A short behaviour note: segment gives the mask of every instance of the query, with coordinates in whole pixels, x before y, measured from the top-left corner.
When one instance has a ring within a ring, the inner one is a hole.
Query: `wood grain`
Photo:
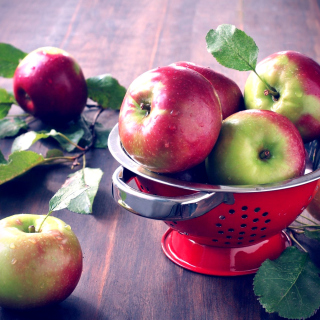
[[[90,1],[80,0],[13,0],[0,2],[0,41],[10,43],[27,52],[42,46],[58,46],[70,52],[81,64],[86,78],[110,72],[126,88],[137,76],[151,68],[185,60],[211,67],[236,81],[242,90],[249,73],[233,71],[220,66],[206,50],[205,38],[207,31],[224,23],[234,24],[253,37],[260,49],[259,60],[274,52],[291,49],[302,52],[320,62],[320,13],[319,2],[310,0],[257,1],[251,0],[210,1],[202,0],[94,0]],[[253,276],[219,277],[202,275],[182,269],[166,258],[161,249],[161,238],[167,227],[163,222],[150,220],[133,215],[118,206],[111,196],[111,176],[118,165],[107,150],[95,150],[88,155],[87,165],[93,168],[102,168],[104,174],[93,208],[93,215],[83,216],[63,210],[54,214],[71,225],[83,248],[84,268],[81,280],[75,291],[66,301],[53,308],[23,313],[0,309],[0,320],[27,319],[93,319],[155,319],[166,320],[231,319],[235,320],[282,319],[276,315],[268,315],[260,305],[252,290]],[[72,171],[66,164],[37,168],[19,178],[0,187],[0,218],[21,212],[40,214],[47,213],[49,200]],[[118,112],[110,111],[103,114],[102,120],[111,127],[117,122]],[[0,140],[0,147],[5,156],[10,153],[12,139]],[[36,143],[34,150],[45,153],[50,144]],[[12,85],[11,79],[0,79],[0,86],[10,90]],[[320,319],[319,313],[310,319]]]

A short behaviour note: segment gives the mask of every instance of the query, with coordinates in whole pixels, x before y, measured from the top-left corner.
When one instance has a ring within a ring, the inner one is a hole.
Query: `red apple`
[[[82,112],[86,104],[87,98],[87,87],[85,78],[79,65],[72,56],[65,51],[61,49],[50,47],[44,47],[36,50],[28,54],[19,64],[15,72],[13,80],[13,87],[15,98],[22,109],[47,123],[57,125],[66,123],[78,117]]]
[[[218,140],[212,151],[206,160],[206,166],[209,180],[212,184],[229,185],[252,185],[272,183],[300,176],[304,174],[305,166],[305,158],[306,154],[301,136],[293,124],[286,117],[274,112],[265,110],[246,110],[233,114],[224,120]]]
[[[45,216],[25,214],[18,214],[0,220],[0,306],[5,308],[26,309],[45,306],[63,301],[71,294],[77,285],[81,275],[82,269],[82,253],[79,241],[68,225],[59,219],[54,217],[49,216],[44,223],[40,231],[38,229]]]
[[[196,71],[206,78],[213,86],[217,93],[220,100],[222,111],[223,119],[234,113],[244,109],[244,101],[242,93],[240,89],[236,83],[232,80],[224,75],[213,70],[211,68],[200,66],[190,62],[181,61],[171,64],[174,66],[180,66],[184,67],[189,68]]]
[[[308,142],[320,137],[320,65],[310,58],[300,53],[292,51],[283,51],[271,55],[259,63],[256,68],[257,73],[272,87],[277,91],[278,96],[274,97],[254,72],[250,74],[245,85],[244,96],[246,109],[262,109],[274,111],[283,115],[292,121],[299,131],[304,141]]]
[[[170,173],[186,170],[204,161],[216,142],[221,126],[222,119],[220,103],[210,82],[196,71],[186,68],[175,66],[158,67],[137,77],[129,87],[125,96],[120,110],[119,123],[119,133],[122,144],[129,155],[136,161],[152,171],[162,173]]]

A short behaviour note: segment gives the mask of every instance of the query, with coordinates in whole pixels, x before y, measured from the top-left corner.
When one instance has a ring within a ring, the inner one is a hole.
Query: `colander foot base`
[[[162,248],[167,257],[176,264],[182,267],[195,272],[209,275],[224,276],[235,276],[255,273],[261,265],[267,259],[274,259],[278,258],[284,249],[292,244],[289,238],[283,231],[265,240],[255,244],[242,247],[218,247],[200,244],[170,228],[166,232],[162,238]]]

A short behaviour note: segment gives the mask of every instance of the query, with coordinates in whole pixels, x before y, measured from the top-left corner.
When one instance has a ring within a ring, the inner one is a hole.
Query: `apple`
[[[206,167],[208,176],[210,183],[220,185],[253,185],[270,183],[297,177],[304,174],[305,166],[305,151],[302,139],[297,129],[286,117],[274,112],[265,110],[244,110],[230,116],[223,121],[221,131],[218,139],[212,151],[206,160]]]
[[[183,171],[203,162],[210,152],[216,141],[220,131],[222,120],[220,102],[210,82],[196,71],[187,68],[175,66],[167,66],[150,70],[137,77],[128,88],[120,110],[119,121],[119,134],[123,147],[134,160],[143,165],[149,170],[160,173],[170,173]]]
[[[208,67],[199,66],[191,62],[180,61],[172,64],[176,66],[180,66],[192,69],[196,71],[206,78],[213,86],[217,93],[220,100],[223,118],[224,119],[230,115],[234,113],[244,109],[244,101],[242,93],[239,87],[234,81],[220,73],[217,72]]]
[[[22,214],[17,214],[0,220],[0,307],[19,309],[27,309],[45,306],[63,301],[71,294],[77,285],[81,275],[82,269],[82,253],[79,241],[69,226],[58,218],[49,216],[45,221],[40,231],[38,229],[45,216],[40,215]]]
[[[55,125],[64,124],[78,117],[82,112],[86,104],[87,98],[87,85],[82,71],[79,65],[73,57],[65,51],[61,49],[52,47],[43,47],[29,53],[19,64],[15,71],[13,79],[13,87],[14,95],[16,100],[23,110],[42,120],[44,122]]]
[[[320,65],[310,58],[300,53],[293,51],[283,51],[271,55],[258,64],[256,70],[259,75],[263,79],[273,88],[277,91],[278,95],[273,96],[262,81],[257,76],[254,72],[250,74],[246,82],[244,92],[245,107],[248,109],[262,109],[274,111],[283,115],[292,121],[299,131],[305,143],[320,137]]]

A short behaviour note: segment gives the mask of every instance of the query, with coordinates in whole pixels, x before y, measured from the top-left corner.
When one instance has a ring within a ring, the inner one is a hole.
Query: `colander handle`
[[[198,217],[206,213],[217,206],[222,203],[233,204],[234,202],[234,198],[232,193],[218,192],[213,192],[209,193],[205,192],[198,192],[188,195],[176,197],[166,197],[144,193],[132,188],[126,183],[136,176],[134,173],[120,166],[115,171],[112,177],[112,193],[113,197],[120,206],[133,213],[147,218],[161,220],[168,220],[172,221],[177,220],[186,220]]]

